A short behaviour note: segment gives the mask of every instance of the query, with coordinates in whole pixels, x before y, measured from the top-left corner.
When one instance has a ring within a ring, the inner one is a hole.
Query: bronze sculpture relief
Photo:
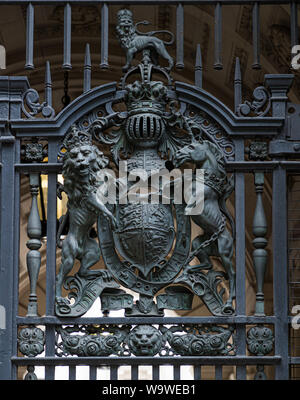
[[[70,223],[70,230],[63,244],[62,266],[57,277],[56,293],[57,299],[56,315],[75,316],[84,314],[99,295],[104,302],[106,313],[113,304],[123,304],[124,292],[118,289],[119,285],[139,293],[139,300],[126,299],[125,316],[163,316],[163,308],[184,309],[192,306],[188,294],[199,296],[213,315],[226,315],[234,313],[233,302],[235,295],[235,274],[232,262],[234,234],[234,224],[226,206],[226,201],[233,190],[232,178],[228,178],[225,168],[226,152],[213,137],[211,124],[202,124],[203,112],[194,118],[177,99],[170,76],[158,65],[158,57],[168,58],[162,48],[155,45],[152,36],[138,36],[129,11],[121,10],[118,15],[118,33],[123,45],[129,40],[131,48],[126,67],[126,71],[137,51],[142,50],[142,61],[127,72],[121,81],[122,98],[127,110],[122,112],[107,112],[97,117],[84,129],[73,128],[65,138],[64,145],[67,150],[63,158],[64,184],[69,199],[68,208]],[[119,170],[119,176],[115,176],[109,184],[115,189],[116,196],[112,206],[101,203],[96,194],[100,191],[103,180],[95,178],[96,173],[108,166],[108,160],[97,148],[96,143],[109,145],[112,161]],[[74,305],[60,295],[62,285],[74,291],[68,296],[75,299]],[[99,244],[89,237],[89,231],[97,220]],[[72,269],[76,257],[82,262],[79,271],[74,277],[67,275]],[[229,296],[224,302],[224,289],[219,290],[219,283],[229,279]],[[191,221],[203,230],[203,234],[191,239]],[[107,270],[89,270],[100,258],[101,253]],[[214,269],[211,257],[218,257],[225,272]],[[191,267],[190,262],[195,256],[200,263]],[[166,294],[155,297],[157,292],[167,287]],[[153,73],[161,75],[161,81],[153,80]],[[136,76],[136,80],[127,84],[128,76]],[[232,233],[226,226],[227,219],[230,223]],[[193,169],[185,169],[187,161]],[[174,284],[184,285],[175,290]],[[125,164],[125,173],[120,170]],[[175,179],[164,180],[176,175]],[[153,184],[154,176],[158,180]]]

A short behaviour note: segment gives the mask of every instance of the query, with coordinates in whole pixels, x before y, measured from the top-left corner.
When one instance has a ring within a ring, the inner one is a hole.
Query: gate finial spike
[[[202,88],[202,70],[203,72],[202,62],[201,47],[199,43],[197,46],[196,54],[195,69],[194,67],[195,73],[195,86]]]
[[[91,89],[91,59],[90,50],[90,46],[87,42],[85,50],[84,73],[84,81],[83,92],[85,92]]]
[[[51,75],[50,62],[48,61],[46,61],[45,74],[45,100],[47,105],[51,107],[52,105],[52,84]]]
[[[238,110],[238,106],[242,103],[242,81],[241,74],[240,61],[238,56],[236,59],[235,67],[234,82],[234,110],[236,114]]]

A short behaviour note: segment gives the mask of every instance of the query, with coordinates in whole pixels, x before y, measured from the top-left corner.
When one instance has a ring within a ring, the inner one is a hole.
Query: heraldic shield
[[[147,277],[153,268],[161,263],[170,252],[175,236],[175,231],[173,221],[172,206],[167,204],[149,204],[137,203],[139,204],[118,205],[117,212],[117,221],[119,221],[119,230],[114,234],[115,242],[118,251],[123,258],[135,265],[145,278]]]

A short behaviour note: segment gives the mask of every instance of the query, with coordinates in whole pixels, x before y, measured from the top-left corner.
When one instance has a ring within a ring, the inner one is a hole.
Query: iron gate
[[[152,366],[152,379],[160,379],[160,366],[173,366],[173,379],[182,379],[181,366],[191,366],[194,379],[200,379],[204,367],[211,366],[215,368],[215,379],[221,379],[225,366],[235,366],[235,379],[246,379],[248,367],[254,367],[255,379],[290,379],[289,371],[300,363],[297,353],[289,348],[290,308],[288,302],[288,268],[293,271],[293,248],[288,242],[287,209],[287,178],[298,171],[299,105],[290,103],[287,96],[293,81],[293,74],[265,74],[263,85],[254,89],[252,101],[243,101],[240,65],[236,59],[234,82],[235,105],[233,111],[202,88],[202,66],[200,45],[197,49],[194,85],[172,81],[173,60],[167,50],[167,43],[175,39],[173,33],[163,31],[169,40],[158,39],[156,30],[142,34],[130,10],[120,7],[116,24],[117,35],[126,55],[126,66],[118,84],[114,82],[91,88],[90,47],[86,47],[83,93],[56,115],[52,106],[52,88],[50,64],[45,67],[45,91],[43,103],[26,77],[0,76],[1,128],[1,275],[0,374],[2,379],[17,379],[25,365],[24,379],[36,379],[35,367],[45,366],[45,379],[54,379],[56,366],[67,366],[69,379],[76,379],[76,366],[89,366],[89,379],[96,379],[99,368],[109,367],[110,379],[118,379],[118,367],[130,366],[132,379],[139,379],[139,366]],[[26,260],[30,285],[27,316],[20,316],[18,309],[18,286],[20,251],[20,180],[28,179],[31,202],[27,228],[28,235]],[[245,194],[245,174],[254,175],[252,190],[257,194],[253,216],[252,259],[257,285],[254,315],[246,314],[246,263],[245,214],[250,209]],[[156,202],[124,202],[123,185],[130,173],[136,176],[136,168],[143,168],[145,188],[150,188],[149,178],[160,172],[176,176],[164,188],[158,179]],[[183,47],[184,2],[166,2],[175,4],[177,21],[176,44],[176,66],[180,69],[184,66]],[[64,69],[71,68],[71,7],[75,0],[64,4]],[[38,314],[37,282],[40,271],[42,245],[46,255],[46,310],[43,316]],[[108,7],[111,2],[96,2],[102,5],[101,44],[101,67],[108,67]],[[26,68],[33,68],[34,5],[37,1],[27,3],[27,39]],[[221,68],[221,12],[224,1],[215,2],[215,69]],[[273,272],[273,312],[266,316],[264,305],[264,278],[267,265]],[[259,64],[259,1],[253,5],[253,31],[255,64]],[[263,202],[265,180],[272,185],[272,221],[268,227]],[[38,204],[42,197],[41,174],[47,176],[47,222],[42,224]],[[207,316],[180,316],[182,310],[191,310],[193,299],[207,308]],[[186,183],[185,166],[188,161],[191,178],[202,170],[200,190]],[[292,45],[297,43],[297,3],[291,2]],[[57,201],[64,191],[68,198],[66,214],[57,221]],[[117,202],[105,205],[100,198],[117,187]],[[101,298],[101,307],[96,316],[84,317],[97,298]],[[204,196],[201,212],[191,214],[196,200]],[[98,270],[92,268],[102,256],[106,267]],[[227,209],[226,202],[229,197],[234,205],[234,217]],[[104,179],[96,175],[109,166],[110,175]],[[187,187],[191,193],[181,202],[176,202],[176,194],[186,195]],[[122,165],[129,169],[122,176],[113,174]],[[198,230],[196,236],[191,236],[191,221]],[[272,252],[268,255],[266,248],[272,237]],[[57,263],[58,251],[62,246],[61,263]],[[178,316],[168,316],[168,310],[173,310]],[[57,181],[62,173],[64,184]],[[188,186],[175,186],[182,181]],[[114,316],[115,311],[121,312],[122,316]]]

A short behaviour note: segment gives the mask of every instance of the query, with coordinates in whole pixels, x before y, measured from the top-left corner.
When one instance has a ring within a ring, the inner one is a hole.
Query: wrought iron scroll
[[[270,109],[271,105],[271,97],[268,91],[263,85],[254,89],[253,94],[254,100],[251,102],[246,100],[246,101],[238,106],[237,110],[237,114],[242,117],[249,116],[252,112],[255,116],[262,117],[267,115]]]
[[[112,355],[121,356],[146,356],[150,357],[157,356],[169,356],[173,355],[184,356],[226,356],[235,354],[234,333],[233,327],[194,325],[174,325],[170,327],[166,327],[162,325],[156,327],[147,324],[137,325],[137,326],[121,325],[76,325],[65,327],[57,327],[56,332],[56,355],[61,357],[75,355],[82,357],[87,357],[108,356]]]
[[[41,104],[38,92],[34,89],[30,88],[23,94],[22,99],[22,110],[26,117],[30,119],[34,119],[39,113],[42,113],[42,116],[49,119],[54,117],[55,112],[52,106],[52,85],[50,68],[50,64],[47,60],[46,64],[45,75],[45,101]],[[30,111],[27,111],[26,107],[28,107]]]

